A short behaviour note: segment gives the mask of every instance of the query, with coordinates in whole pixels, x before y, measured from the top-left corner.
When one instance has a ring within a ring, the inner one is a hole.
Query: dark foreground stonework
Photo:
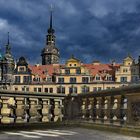
[[[21,130],[17,131],[4,131],[0,133],[0,140],[24,140],[31,139],[52,140],[86,140],[140,140],[140,138],[133,137],[129,136],[126,136],[114,133],[108,132],[106,132],[94,130],[82,128],[67,128],[63,127],[65,128],[48,129],[34,130],[30,131],[26,130],[25,131]]]

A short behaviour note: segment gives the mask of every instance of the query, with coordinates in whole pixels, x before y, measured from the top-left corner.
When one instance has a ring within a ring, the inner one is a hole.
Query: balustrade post
[[[30,117],[29,122],[37,122],[37,113],[38,115],[37,110],[37,99],[35,98],[29,98],[30,106],[29,113]]]
[[[95,97],[93,100],[93,121],[95,122],[97,118],[96,117],[96,109],[97,101]]]
[[[25,116],[24,111],[24,98],[18,97],[15,98],[16,102],[16,112],[15,110],[16,114],[16,123],[23,123],[24,121],[24,114]]]
[[[42,121],[42,99],[38,99],[37,102],[37,119],[39,122]]]
[[[51,108],[50,103],[50,99],[42,99],[43,104],[42,113],[42,122],[50,122],[51,121],[52,115],[50,109]]]
[[[89,101],[88,109],[89,111],[89,119],[92,120],[93,120],[93,98],[90,98]]]
[[[82,116],[80,117],[83,119],[85,119],[86,115],[86,99],[84,97],[82,100],[81,113]]]
[[[97,99],[96,108],[96,122],[99,123],[101,122],[101,98],[99,97],[95,98]]]
[[[113,124],[113,118],[114,114],[113,110],[114,100],[114,96],[111,96],[110,99],[110,118],[109,116],[110,120],[110,123]]]
[[[120,104],[120,124],[122,125],[126,124],[127,118],[127,112],[126,114],[127,110],[127,100],[125,96],[123,95],[122,94],[120,101],[121,99]]]
[[[104,119],[105,111],[105,98],[103,96],[100,100],[100,106],[101,104],[100,109],[100,113],[101,123],[104,123]]]
[[[62,111],[62,98],[61,100],[59,99],[54,99],[54,122],[58,121],[62,121],[63,116]]]
[[[13,123],[14,122],[14,118],[13,118],[9,115],[11,115],[11,109],[9,105],[9,102],[8,102],[10,98],[11,97],[1,97],[2,103],[1,114],[2,116],[1,123],[10,124],[8,123]]]

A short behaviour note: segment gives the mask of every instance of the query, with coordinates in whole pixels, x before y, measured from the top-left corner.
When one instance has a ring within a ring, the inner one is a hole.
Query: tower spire
[[[53,6],[51,4],[50,9],[50,23],[48,31],[49,34],[53,34],[55,32],[53,28]]]
[[[52,29],[52,16],[53,10],[53,6],[51,4],[50,9],[50,29]]]

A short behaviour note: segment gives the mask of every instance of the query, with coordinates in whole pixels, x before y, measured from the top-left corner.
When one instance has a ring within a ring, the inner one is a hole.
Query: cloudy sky
[[[53,25],[55,30],[56,38],[56,46],[60,49],[61,59],[61,63],[62,63],[73,54],[84,62],[86,63],[90,63],[94,60],[99,60],[105,63],[107,63],[114,59],[118,62],[121,62],[124,57],[129,53],[135,58],[137,59],[138,55],[140,55],[140,0],[0,0],[0,44],[1,50],[3,53],[7,38],[7,32],[10,32],[10,42],[12,46],[12,52],[16,60],[21,56],[25,56],[30,63],[41,63],[41,56],[40,56],[42,48],[45,46],[45,37],[49,24],[49,10],[50,4],[53,4],[55,7],[53,18]]]

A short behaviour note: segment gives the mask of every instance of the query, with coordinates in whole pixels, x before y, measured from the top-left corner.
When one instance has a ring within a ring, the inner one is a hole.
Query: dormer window
[[[101,77],[100,79],[100,76],[96,76],[96,80],[99,81],[100,81]]]
[[[19,67],[18,71],[20,72],[24,72],[25,71],[25,67]]]
[[[111,76],[107,76],[106,79],[108,81],[112,81],[112,77]]]

